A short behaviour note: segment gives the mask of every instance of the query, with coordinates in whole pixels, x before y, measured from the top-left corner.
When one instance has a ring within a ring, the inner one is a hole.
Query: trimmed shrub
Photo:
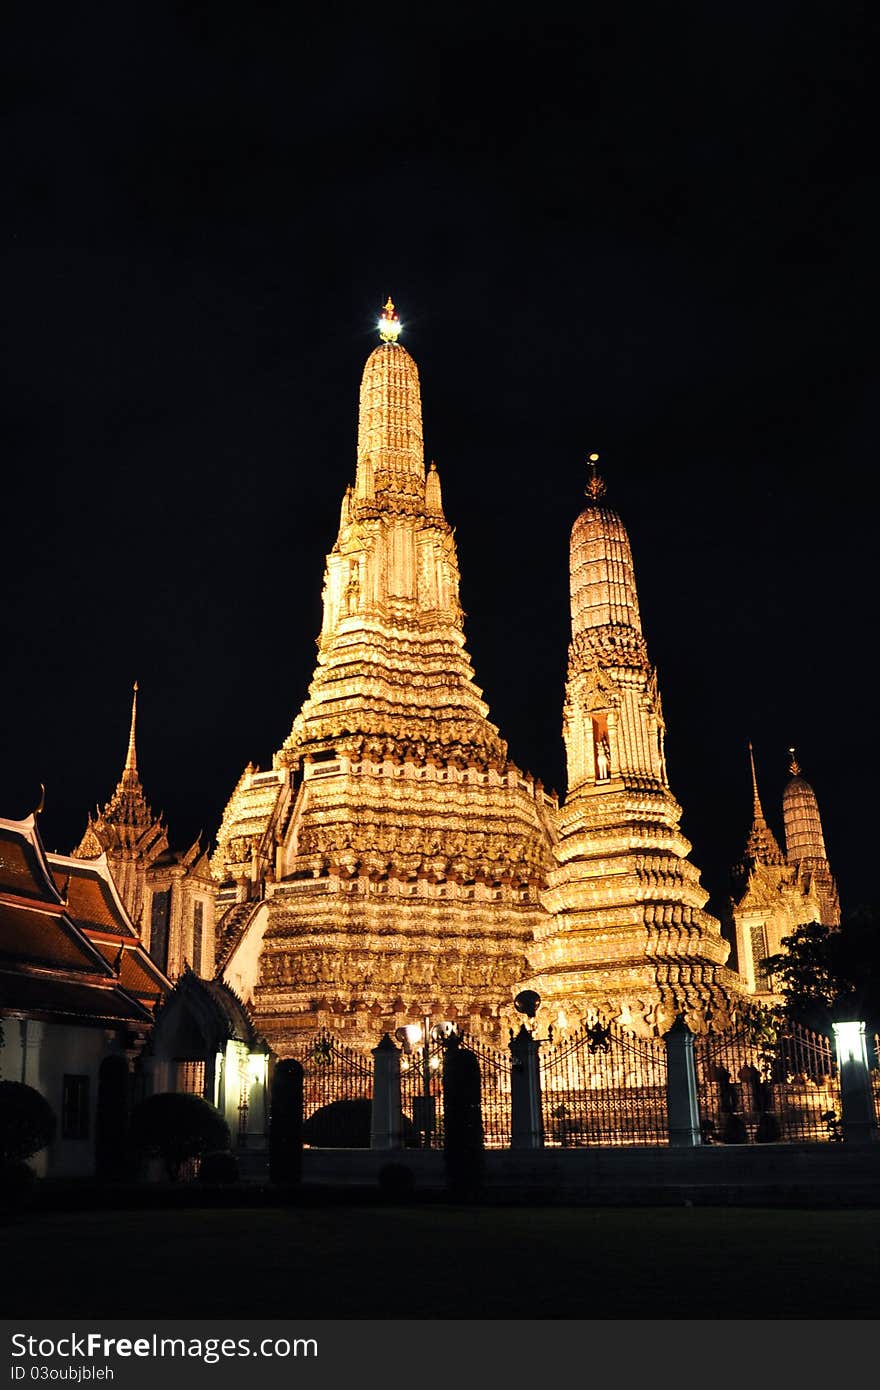
[[[270,1098],[269,1137],[269,1165],[270,1179],[274,1184],[296,1184],[301,1180],[303,1136],[303,1067],[294,1059],[285,1059],[276,1065],[273,1073]]]
[[[187,1093],[161,1093],[144,1099],[132,1112],[130,1138],[133,1147],[143,1154],[162,1157],[170,1181],[177,1181],[184,1164],[214,1150],[229,1150],[231,1141],[228,1125],[218,1110],[199,1096]]]
[[[371,1139],[372,1101],[368,1099],[356,1099],[335,1101],[316,1110],[303,1125],[303,1138],[310,1146],[322,1148],[369,1148]]]
[[[56,1119],[50,1105],[38,1091],[23,1083],[12,1081],[0,1081],[0,1164],[16,1163],[31,1157],[52,1142],[56,1129]]]

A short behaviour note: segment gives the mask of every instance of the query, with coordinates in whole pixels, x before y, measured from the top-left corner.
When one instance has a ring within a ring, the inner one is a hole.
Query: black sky
[[[268,766],[304,696],[313,666],[324,555],[335,538],[341,494],[354,473],[358,382],[382,301],[393,294],[422,377],[427,452],[440,466],[447,515],[457,529],[468,644],[480,683],[515,761],[562,791],[561,707],[566,660],[568,531],[582,503],[585,455],[595,449],[632,540],[646,636],[664,697],[670,775],[706,886],[717,890],[742,847],[752,812],[745,743],[754,740],[766,812],[777,831],[790,742],[817,792],[845,907],[874,896],[873,849],[876,415],[877,411],[876,34],[870,6],[717,3],[605,8],[541,24],[412,8],[365,13],[360,31],[343,10],[147,4],[50,13],[19,5],[3,41],[4,590],[0,815],[25,815],[47,783],[43,831],[50,848],[70,849],[95,803],[109,797],[124,760],[131,681],[141,682],[139,757],[146,792],[179,845],[213,832],[245,762]]]

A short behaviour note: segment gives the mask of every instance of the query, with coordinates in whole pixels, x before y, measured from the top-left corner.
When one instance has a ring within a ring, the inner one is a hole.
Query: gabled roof
[[[68,912],[81,927],[111,932],[116,935],[137,938],[137,933],[117,890],[108,866],[106,853],[91,861],[50,853],[47,857],[54,881],[66,904]]]
[[[188,966],[156,1014],[156,1027],[161,1028],[164,1018],[173,1016],[179,1008],[183,1008],[191,1012],[199,1022],[202,1034],[214,1047],[231,1039],[243,1042],[253,1049],[259,1041],[259,1037],[243,1003],[231,988],[221,981],[201,979]]]
[[[148,957],[116,890],[104,857],[88,863],[46,853],[33,815],[22,821],[0,820],[0,1007],[2,1011],[98,1025],[129,1020],[141,1026],[151,1021],[152,1009],[171,984]]]
[[[49,854],[47,858],[56,883],[66,897],[67,911],[118,977],[122,987],[134,995],[147,998],[153,1003],[172,988],[171,982],[147,953],[116,887],[105,854],[94,860],[81,860],[75,857]]]
[[[0,962],[4,969],[23,970],[53,970],[86,976],[113,977],[113,970],[98,951],[62,910],[42,905],[11,902],[0,896]]]
[[[36,817],[34,813],[21,821],[0,818],[0,894],[38,900],[46,903],[61,904],[62,898],[54,881],[37,828]]]

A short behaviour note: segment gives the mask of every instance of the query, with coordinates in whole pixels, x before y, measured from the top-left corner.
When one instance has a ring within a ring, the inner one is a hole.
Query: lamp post
[[[430,1052],[431,1041],[444,1041],[455,1029],[455,1025],[446,1021],[431,1025],[430,1015],[424,1014],[420,1024],[409,1024],[397,1029],[395,1035],[408,1057],[416,1051],[420,1052],[422,1093],[420,1097],[423,1121],[420,1127],[422,1131],[422,1147],[428,1150],[431,1146],[431,1137],[435,1127],[435,1104],[431,1092],[432,1070]]]

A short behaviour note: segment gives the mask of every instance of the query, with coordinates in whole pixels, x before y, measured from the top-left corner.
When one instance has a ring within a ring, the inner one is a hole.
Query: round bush
[[[50,1105],[38,1091],[22,1082],[0,1081],[0,1164],[15,1163],[31,1157],[51,1143],[56,1131],[56,1119]]]
[[[366,1148],[370,1146],[371,1130],[372,1102],[367,1099],[334,1101],[316,1110],[303,1124],[303,1139],[309,1145],[320,1148]]]
[[[134,1148],[144,1154],[161,1156],[171,1181],[176,1181],[184,1164],[211,1151],[229,1150],[231,1141],[228,1125],[218,1110],[200,1097],[190,1093],[159,1093],[141,1102],[132,1113],[130,1139]]]

